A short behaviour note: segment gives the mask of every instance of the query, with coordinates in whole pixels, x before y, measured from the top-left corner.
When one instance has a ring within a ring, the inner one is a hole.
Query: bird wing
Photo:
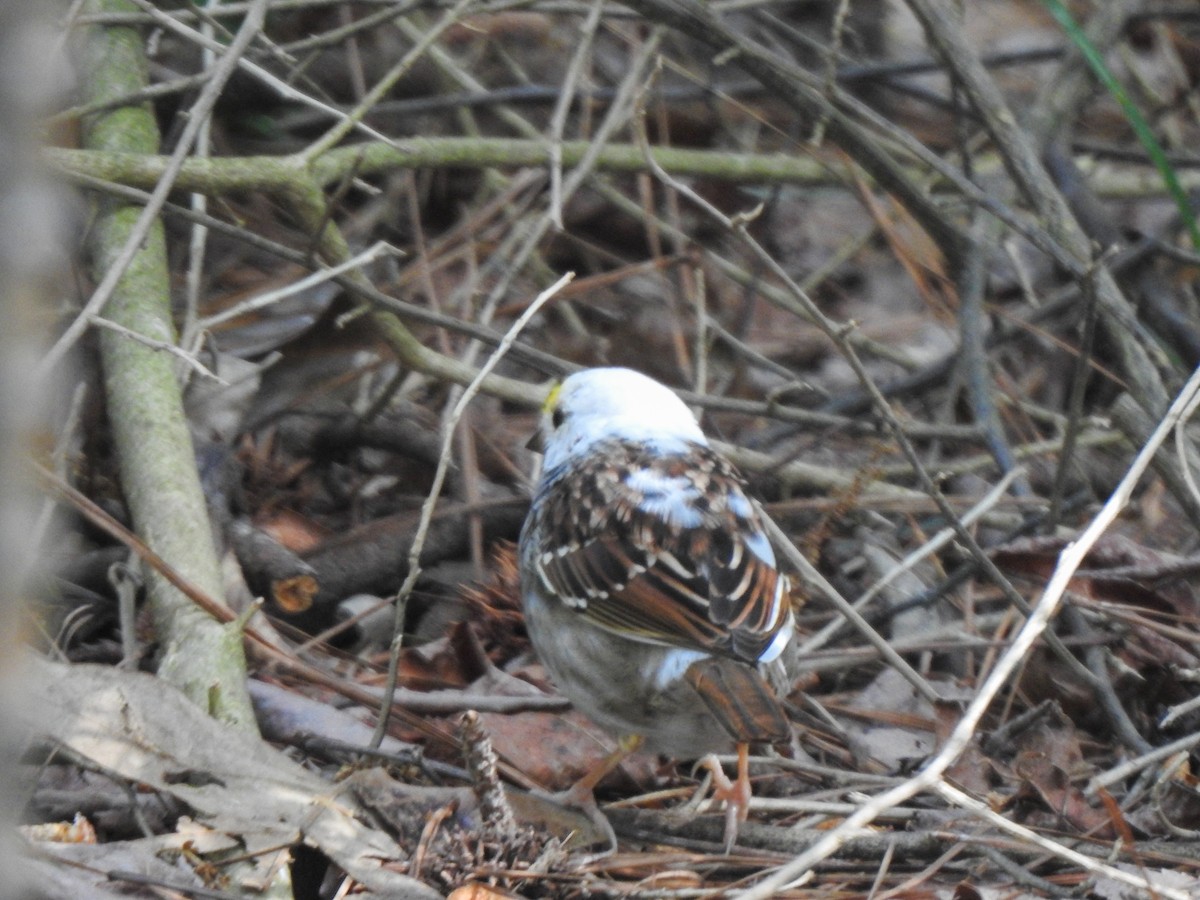
[[[537,576],[555,597],[602,627],[637,640],[718,653],[756,663],[790,620],[785,587],[756,509],[746,496],[736,469],[711,449],[697,444],[685,454],[657,454],[646,448],[615,440],[597,448],[567,473],[548,479],[537,503],[540,541],[534,563]]]

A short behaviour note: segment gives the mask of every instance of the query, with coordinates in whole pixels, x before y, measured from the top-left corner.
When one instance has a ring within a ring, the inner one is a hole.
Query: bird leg
[[[550,797],[554,801],[582,812],[605,836],[609,843],[609,852],[614,852],[617,848],[617,839],[611,825],[597,805],[594,794],[595,788],[607,775],[613,771],[631,754],[641,747],[644,742],[644,737],[637,735],[628,735],[619,739],[617,747],[587,773],[569,788]]]
[[[737,746],[737,778],[730,782],[715,754],[707,754],[698,764],[708,769],[712,776],[714,785],[713,799],[723,801],[725,805],[725,854],[731,853],[737,838],[740,823],[747,820],[751,795],[751,787],[749,775],[749,744],[740,741]]]

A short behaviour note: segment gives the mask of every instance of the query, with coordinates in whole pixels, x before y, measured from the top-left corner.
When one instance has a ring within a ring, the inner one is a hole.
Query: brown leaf
[[[535,783],[549,790],[565,790],[591,771],[618,747],[617,741],[580,713],[572,710],[565,713],[523,713],[516,715],[481,713],[480,718],[501,758],[516,766]],[[601,783],[601,790],[608,788],[628,792],[640,786],[647,787],[654,783],[655,756],[645,753],[635,753],[625,759],[620,766]]]
[[[1085,763],[1074,726],[1060,713],[1051,718],[1043,718],[1018,737],[1018,750],[1012,762],[1012,772],[1020,780],[1022,789],[1037,796],[1050,811],[1073,828],[1086,833],[1112,836],[1112,823],[1103,809],[1094,808],[1083,795],[1081,787],[1091,768]]]

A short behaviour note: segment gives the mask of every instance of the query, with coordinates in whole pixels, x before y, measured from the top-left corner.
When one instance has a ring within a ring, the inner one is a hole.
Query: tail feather
[[[787,741],[791,736],[791,726],[777,697],[755,668],[739,661],[722,657],[712,657],[693,663],[684,676],[705,702],[710,711],[732,738],[739,743],[763,742],[778,743]]]

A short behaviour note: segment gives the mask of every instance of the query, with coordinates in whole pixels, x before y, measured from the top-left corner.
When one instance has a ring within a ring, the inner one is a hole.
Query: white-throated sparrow
[[[706,760],[727,809],[726,840],[730,846],[750,801],[746,746],[751,742],[780,742],[790,738],[790,723],[759,669],[782,654],[794,630],[786,586],[758,513],[734,467],[711,447],[690,411],[672,391],[646,376],[621,368],[597,368],[574,373],[552,392],[545,405],[544,467],[520,541],[521,590],[528,630],[535,650],[561,690],[586,716],[622,739],[624,748],[645,747],[677,758],[690,759],[738,748],[738,779],[730,783],[713,757]],[[589,793],[606,769],[585,780]]]

